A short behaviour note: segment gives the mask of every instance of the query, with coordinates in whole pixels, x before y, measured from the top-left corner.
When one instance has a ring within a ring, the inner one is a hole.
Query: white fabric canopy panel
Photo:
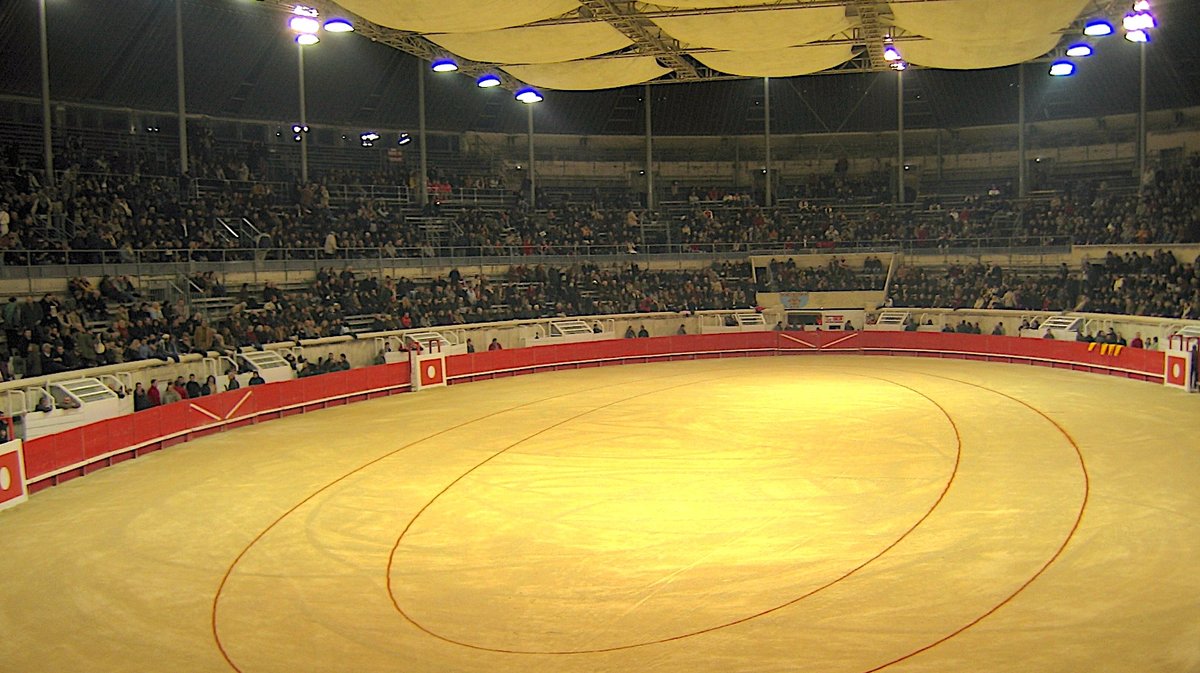
[[[695,58],[711,68],[726,74],[753,77],[787,77],[811,74],[835,67],[849,60],[854,54],[850,45],[816,45],[757,51],[726,51],[694,54]]]
[[[503,64],[546,64],[582,59],[622,49],[632,44],[631,40],[606,23],[593,22],[588,23],[521,27],[473,33],[427,34],[426,38],[455,54],[474,61]]]
[[[446,33],[477,32],[508,28],[555,17],[580,8],[578,0],[505,0],[501,2],[482,2],[478,0],[337,0],[340,6],[373,22],[394,29],[423,33]]]
[[[671,71],[661,66],[654,57],[638,57],[585,60],[551,64],[505,66],[503,69],[515,77],[536,87],[560,90],[595,90],[621,87],[648,82]]]
[[[1055,47],[1061,38],[1058,34],[1053,34],[1000,45],[974,42],[968,43],[946,40],[933,40],[905,42],[901,45],[902,54],[907,61],[919,65],[932,68],[963,70],[971,70],[1010,66],[1040,57]]]
[[[890,3],[896,25],[907,31],[935,40],[946,40],[964,44],[975,42],[997,45],[1006,43],[1027,42],[1068,27],[1087,6],[1088,0],[940,0],[927,2]]]
[[[773,4],[792,5],[796,4],[794,0],[654,0],[653,5],[668,9],[701,9],[756,6]]]
[[[842,6],[815,8],[785,9],[764,12],[727,13],[707,16],[685,16],[655,19],[655,23],[677,40],[693,47],[703,47],[734,51],[752,47],[756,50],[776,49],[800,45],[827,38],[849,28],[853,25]]]

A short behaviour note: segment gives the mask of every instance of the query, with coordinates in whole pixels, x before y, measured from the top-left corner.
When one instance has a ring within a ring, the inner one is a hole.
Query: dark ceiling
[[[174,2],[167,0],[48,0],[49,52],[53,99],[168,112],[175,109]],[[297,118],[297,49],[284,29],[285,15],[251,0],[184,0],[183,10],[188,112],[215,116],[288,122]],[[407,128],[416,125],[416,59],[353,34],[331,35],[305,52],[309,123]],[[895,127],[896,77],[889,73],[812,76],[772,80],[772,128],[777,133],[887,130]],[[1082,62],[1079,76],[1063,79],[1047,77],[1045,64],[1026,64],[1029,121],[1095,116],[1137,111],[1138,47],[1114,35],[1099,42],[1098,55]],[[1015,122],[1017,110],[1016,67],[973,72],[910,70],[905,76],[908,127],[945,128]],[[664,135],[757,133],[762,127],[762,80],[652,86],[655,134]],[[1200,61],[1194,53],[1200,31],[1200,3],[1193,0],[1157,0],[1154,6],[1162,24],[1148,50],[1149,109],[1200,106]],[[520,133],[525,130],[525,109],[504,90],[479,90],[464,76],[427,74],[429,127],[433,130]],[[575,134],[642,133],[641,87],[598,92],[550,92],[538,108],[538,131]],[[0,95],[39,96],[37,0],[4,0],[0,5]]]

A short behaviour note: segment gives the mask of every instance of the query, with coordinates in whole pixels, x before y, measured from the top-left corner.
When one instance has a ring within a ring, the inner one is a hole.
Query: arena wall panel
[[[863,354],[965,359],[1039,365],[1119,376],[1157,383],[1164,381],[1164,356],[1162,352],[1106,345],[1011,337],[911,332],[763,332],[738,333],[610,340],[480,352],[447,356],[445,370],[449,384],[562,369],[655,361],[757,356]],[[154,408],[31,440],[22,446],[27,487],[30,493],[130,458],[200,436],[284,416],[410,390],[410,365],[402,362],[244,388]]]

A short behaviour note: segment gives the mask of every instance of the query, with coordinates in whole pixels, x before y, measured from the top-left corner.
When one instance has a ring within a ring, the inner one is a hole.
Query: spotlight
[[[444,58],[435,60],[432,63],[432,70],[435,72],[451,72],[459,70],[456,62],[451,59]]]
[[[1066,56],[1075,58],[1092,56],[1093,50],[1091,46],[1085,43],[1071,45],[1065,52]]]
[[[901,60],[901,55],[894,45],[890,44],[886,44],[884,51],[884,59],[889,62],[893,62]]]
[[[400,133],[397,143],[398,145],[403,146],[411,143],[412,139],[409,133]]]
[[[1133,4],[1133,10],[1136,12],[1145,12],[1150,10],[1150,4],[1148,0],[1139,0]]]
[[[1156,21],[1153,15],[1148,12],[1137,12],[1126,14],[1123,19],[1122,24],[1123,28],[1127,31],[1146,30],[1151,29],[1156,27]]]
[[[350,21],[342,18],[332,18],[325,22],[324,27],[325,30],[332,33],[340,33],[353,32],[354,28]]]
[[[299,16],[315,17],[319,16],[319,12],[314,8],[302,5],[297,5],[293,7],[292,14]]]
[[[1131,30],[1125,33],[1125,39],[1134,43],[1149,43],[1150,39],[1149,34],[1144,30]]]
[[[1075,75],[1075,65],[1069,61],[1060,61],[1053,62],[1048,73],[1052,76],[1059,77],[1065,77]]]
[[[363,147],[372,147],[375,141],[379,140],[381,136],[377,133],[373,131],[368,131],[360,134],[360,142]]]
[[[907,66],[906,62],[902,60],[891,62],[890,67],[897,71],[902,71],[906,70]]]
[[[303,46],[310,46],[319,43],[319,38],[314,34],[302,33],[297,35],[295,39],[296,43]]]
[[[542,95],[534,89],[530,88],[524,88],[516,93],[515,98],[522,103],[531,104],[539,102],[544,99]]]
[[[316,34],[320,29],[320,23],[317,19],[307,16],[293,16],[288,23],[289,28],[297,33],[306,34]]]
[[[477,79],[477,86],[481,88],[493,88],[501,85],[501,80],[496,74],[486,74]]]
[[[1101,37],[1110,35],[1114,32],[1114,28],[1112,24],[1106,20],[1100,19],[1088,21],[1083,31],[1083,35],[1094,37]]]

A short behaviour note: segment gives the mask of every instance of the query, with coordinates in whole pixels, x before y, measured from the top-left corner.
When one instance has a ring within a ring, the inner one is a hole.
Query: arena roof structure
[[[470,0],[340,0],[316,5],[332,14],[351,14],[372,39],[387,41],[427,59],[440,52],[464,61],[474,71],[501,71],[522,82],[552,90],[598,90],[652,82],[684,82],[743,77],[790,77],[823,73],[884,71],[901,57],[908,63],[931,68],[971,70],[1009,66],[1043,57],[1078,34],[1089,17],[1121,15],[1122,0],[891,0],[655,0],[654,4],[622,0],[511,0],[501,3],[481,3]],[[884,53],[889,44],[899,53]]]
[[[756,127],[763,85],[744,79],[776,77],[773,124],[779,134],[892,129],[895,87],[883,49],[888,38],[912,67],[906,83],[911,128],[945,128],[1014,122],[1016,74],[1011,64],[1049,60],[1078,38],[1086,19],[1103,15],[1118,22],[1132,0],[660,0],[655,4],[610,0],[310,0],[323,17],[344,16],[354,23],[354,34],[328,37],[308,53],[309,118],[320,124],[413,125],[417,67],[413,59],[455,58],[463,75],[427,77],[430,128],[445,131],[524,132],[524,110],[498,102],[510,96],[480,95],[474,76],[493,72],[510,91],[530,84],[548,93],[538,132],[579,134],[638,133],[641,83],[676,85],[654,87],[656,134],[740,134]],[[168,112],[174,108],[174,4],[148,0],[96,3],[65,0],[48,2],[51,96],[56,100]],[[235,119],[295,120],[296,54],[284,22],[294,5],[284,0],[183,0],[189,114]],[[1112,35],[1069,81],[1051,81],[1043,67],[1029,67],[1029,120],[1103,116],[1137,110],[1137,47]],[[1150,109],[1183,108],[1200,104],[1200,66],[1193,50],[1200,25],[1197,3],[1186,0],[1156,0],[1153,7],[1165,26],[1147,49]],[[39,93],[36,2],[0,3],[0,56],[5,64],[0,96],[33,97]]]

